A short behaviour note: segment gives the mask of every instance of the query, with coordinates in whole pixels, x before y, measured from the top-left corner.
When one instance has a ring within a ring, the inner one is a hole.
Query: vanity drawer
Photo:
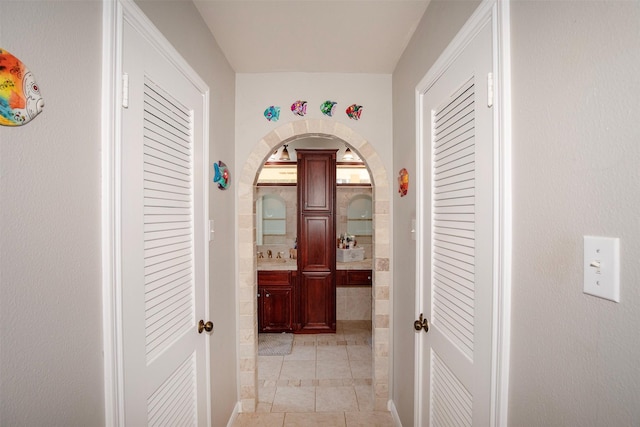
[[[351,286],[372,286],[372,270],[337,270],[337,277],[336,284],[338,287]]]
[[[372,285],[372,274],[371,270],[347,270],[347,285]]]
[[[258,271],[258,285],[268,285],[277,284],[290,285],[290,271],[284,271],[270,270],[268,271]]]

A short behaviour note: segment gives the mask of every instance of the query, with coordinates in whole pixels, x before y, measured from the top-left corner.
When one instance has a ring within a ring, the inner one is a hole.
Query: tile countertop
[[[257,270],[261,271],[280,270],[297,270],[297,260],[288,258],[257,258]]]
[[[297,270],[297,260],[288,258],[261,258],[257,260],[257,268],[259,271],[274,270]],[[368,270],[372,269],[372,259],[365,259],[361,261],[347,262],[336,262],[336,270]]]

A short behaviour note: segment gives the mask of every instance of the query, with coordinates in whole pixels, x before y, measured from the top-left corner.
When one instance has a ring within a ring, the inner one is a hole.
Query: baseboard
[[[395,427],[402,427],[402,423],[401,422],[394,403],[393,400],[389,400],[387,405],[392,417],[393,421]]]
[[[238,416],[241,411],[241,403],[242,402],[238,401],[235,406],[233,411],[227,424],[227,427],[232,427],[238,417]]]

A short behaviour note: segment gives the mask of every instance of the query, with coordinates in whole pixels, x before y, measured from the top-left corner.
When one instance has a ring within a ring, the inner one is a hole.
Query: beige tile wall
[[[372,296],[370,287],[338,287],[336,290],[336,312],[337,320],[366,320],[370,321],[372,318]]]

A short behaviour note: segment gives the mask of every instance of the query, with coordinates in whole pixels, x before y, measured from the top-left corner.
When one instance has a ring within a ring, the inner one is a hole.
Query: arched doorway
[[[344,124],[325,120],[302,120],[283,125],[266,135],[256,144],[239,174],[237,193],[238,269],[237,279],[238,317],[238,345],[240,398],[243,412],[255,412],[257,396],[257,330],[256,297],[257,293],[254,189],[258,173],[267,159],[277,147],[294,139],[310,136],[338,137],[356,150],[370,170],[373,188],[374,223],[373,272],[373,310],[372,314],[373,358],[373,378],[374,410],[386,411],[389,397],[390,307],[391,274],[390,270],[391,238],[390,210],[392,190],[383,164],[371,144]]]

